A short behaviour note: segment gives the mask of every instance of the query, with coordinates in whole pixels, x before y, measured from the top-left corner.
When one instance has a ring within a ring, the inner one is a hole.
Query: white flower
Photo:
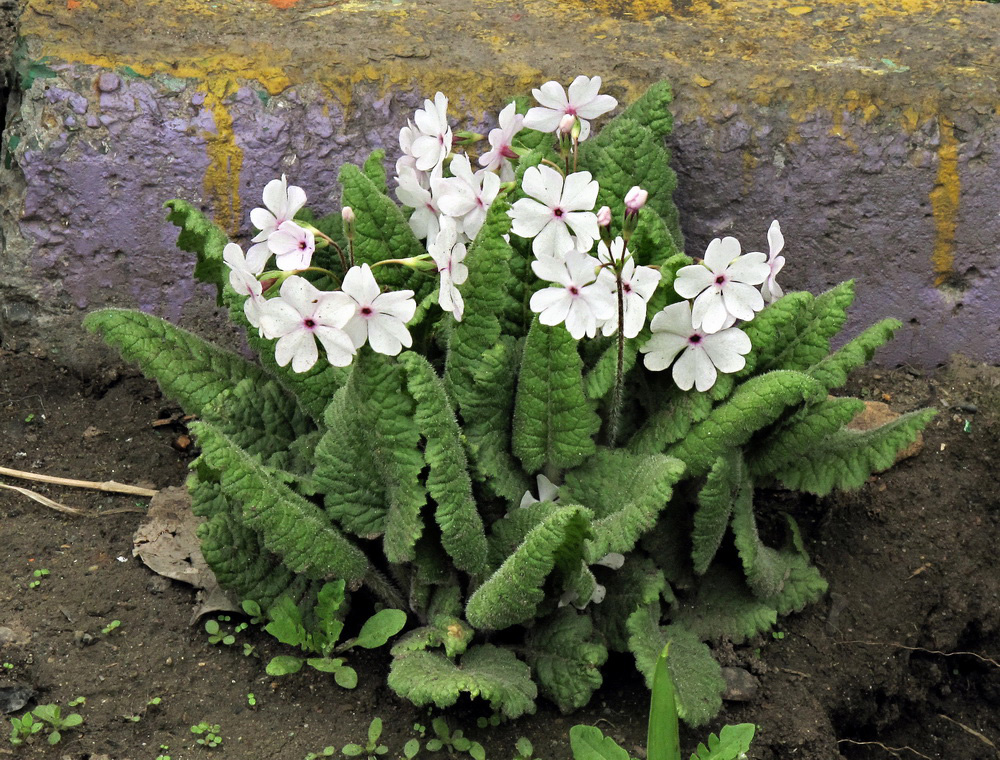
[[[468,268],[463,262],[466,255],[466,247],[458,238],[458,231],[453,220],[447,217],[438,234],[428,247],[428,251],[438,268],[440,275],[439,304],[443,310],[451,312],[457,321],[461,321],[464,311],[464,301],[457,286],[465,282],[468,276]]]
[[[473,174],[468,157],[457,154],[451,161],[450,167],[453,177],[436,179],[431,179],[431,187],[438,199],[437,204],[442,213],[457,220],[463,231],[470,239],[474,239],[483,225],[488,208],[499,192],[501,183],[500,178],[492,172],[481,170]]]
[[[374,351],[391,356],[398,355],[404,346],[412,346],[412,339],[405,325],[414,315],[416,308],[412,289],[381,293],[370,266],[366,263],[351,268],[344,277],[341,290],[333,294],[339,304],[348,304],[351,315],[342,328],[350,337],[356,350],[367,341]]]
[[[577,591],[571,589],[564,592],[561,596],[558,603],[558,607],[561,608],[571,603],[579,610],[585,609],[590,603],[599,604],[606,598],[606,587],[596,582],[594,589],[590,598],[583,602],[582,604],[577,602],[579,595]]]
[[[630,254],[625,248],[624,240],[619,237],[612,241],[610,248],[602,241],[598,243],[598,258],[601,263],[614,264],[625,258],[621,274],[623,297],[623,333],[625,338],[633,338],[637,336],[645,323],[648,302],[662,278],[660,271],[644,266],[636,266]],[[605,269],[608,274],[612,293],[616,306],[615,314],[602,325],[602,332],[606,337],[614,334],[618,326],[617,303],[617,282],[609,270]]]
[[[615,570],[619,569],[623,566],[625,558],[623,554],[611,552],[607,554],[596,562],[594,564],[606,567]]]
[[[767,262],[770,272],[761,287],[761,294],[765,302],[769,303],[781,298],[784,294],[782,288],[776,283],[776,276],[781,270],[785,263],[785,257],[778,255],[784,247],[784,239],[778,221],[773,220],[768,231],[769,254]]]
[[[302,188],[295,186],[288,186],[286,176],[282,175],[280,179],[271,180],[266,184],[261,196],[266,208],[254,208],[250,214],[251,221],[259,232],[251,241],[257,243],[267,239],[283,222],[292,220],[297,212],[305,205],[307,198]]]
[[[499,127],[491,130],[488,135],[491,150],[483,154],[479,159],[479,164],[487,170],[500,172],[500,177],[503,182],[508,182],[514,179],[514,170],[510,159],[516,159],[517,155],[512,146],[514,137],[524,126],[524,115],[516,113],[516,104],[512,102],[501,111],[498,118]]]
[[[263,335],[269,339],[279,338],[275,347],[275,357],[279,366],[287,366],[290,361],[294,372],[301,373],[313,367],[318,358],[317,339],[324,346],[329,362],[335,366],[347,366],[352,362],[355,349],[348,335],[341,329],[352,313],[331,293],[320,291],[302,277],[291,275],[282,284],[279,297],[266,301],[260,317],[260,327]]]
[[[764,308],[764,299],[754,286],[763,283],[770,271],[764,253],[754,252],[741,256],[739,240],[731,237],[713,239],[707,249],[703,263],[682,267],[678,272],[674,284],[675,291],[684,298],[695,298],[692,312],[693,324],[708,333],[713,333],[725,328],[726,321],[730,316],[743,320],[751,320],[755,312]]]
[[[562,85],[552,80],[531,91],[541,106],[530,109],[525,116],[524,123],[525,127],[545,132],[556,132],[564,115],[568,114],[579,118],[581,125],[579,141],[586,140],[590,132],[589,119],[594,119],[614,109],[618,104],[616,99],[608,95],[598,94],[602,81],[600,77],[577,76],[570,85],[568,97]]]
[[[244,312],[250,324],[255,327],[259,327],[261,310],[266,302],[262,295],[262,286],[258,279],[271,255],[265,246],[264,250],[253,245],[245,258],[240,246],[234,243],[228,243],[223,249],[223,261],[230,269],[229,282],[235,292],[248,297],[244,304]]]
[[[533,238],[532,250],[536,256],[561,256],[573,248],[584,252],[589,251],[599,236],[597,215],[592,211],[600,188],[589,172],[584,171],[571,174],[564,179],[560,173],[551,167],[543,165],[528,168],[523,175],[522,188],[530,198],[517,199],[508,213],[512,219],[512,232],[522,237]],[[571,236],[570,229],[576,237]]]
[[[534,293],[529,302],[530,309],[539,315],[539,322],[551,326],[563,323],[574,339],[579,339],[585,335],[595,337],[599,321],[608,319],[616,313],[616,301],[603,280],[599,282],[595,272],[600,263],[596,258],[572,249],[561,259],[549,257],[538,259],[532,262],[532,269],[539,278],[560,285],[556,287],[545,288]]]
[[[315,241],[314,234],[309,230],[303,228],[293,221],[285,221],[268,237],[267,244],[270,251],[275,254],[277,267],[283,271],[292,271],[307,268],[310,264],[312,255],[315,250]]]
[[[680,355],[673,367],[673,379],[680,389],[687,391],[693,386],[700,392],[708,391],[715,383],[718,372],[729,373],[738,371],[746,365],[744,355],[750,351],[751,345],[749,338],[741,329],[733,327],[712,334],[693,327],[691,306],[686,300],[668,306],[654,316],[651,322],[652,338],[639,349],[645,354],[644,363],[647,368],[654,371],[664,370]]]
[[[403,205],[415,209],[409,219],[409,225],[417,238],[422,239],[433,240],[438,232],[440,211],[435,198],[431,191],[421,184],[420,178],[415,169],[404,168],[397,178],[396,196]],[[441,175],[441,167],[436,167],[431,173],[432,181]]]
[[[408,152],[415,160],[415,168],[421,171],[429,171],[442,163],[452,148],[453,134],[447,120],[448,99],[439,91],[433,101],[426,98],[423,109],[417,110],[414,115],[414,127],[411,132],[411,141]],[[405,140],[401,131],[401,146]]]
[[[525,492],[520,502],[519,507],[523,508],[535,503],[546,502],[557,503],[559,499],[558,493],[560,488],[554,484],[544,474],[538,474],[536,478],[538,490],[538,498],[534,497],[530,490]]]

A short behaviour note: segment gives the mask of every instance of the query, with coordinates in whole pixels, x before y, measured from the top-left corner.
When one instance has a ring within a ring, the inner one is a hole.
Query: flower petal
[[[646,368],[652,371],[661,371],[667,368],[675,358],[687,345],[687,338],[670,332],[653,333],[653,336],[639,350],[645,354],[643,361]]]
[[[716,238],[711,241],[706,251],[704,259],[706,266],[715,273],[725,270],[732,261],[740,255],[741,250],[739,242],[736,238],[728,236],[722,239]]]
[[[724,308],[730,314],[744,321],[753,319],[754,313],[764,308],[764,301],[759,291],[750,285],[739,282],[730,282],[722,290]],[[706,332],[716,332],[712,330],[706,327]]]
[[[678,270],[674,283],[674,289],[682,298],[694,298],[713,284],[716,275],[706,267],[700,264],[684,266]]]

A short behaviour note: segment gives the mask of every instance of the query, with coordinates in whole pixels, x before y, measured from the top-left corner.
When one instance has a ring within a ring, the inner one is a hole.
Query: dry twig
[[[848,739],[839,739],[837,743],[847,743],[862,746],[876,746],[881,748],[896,757],[900,757],[899,752],[904,751],[908,751],[913,753],[919,757],[928,760],[933,760],[930,757],[908,746],[896,747],[890,747],[880,742],[874,741],[859,741]]]
[[[156,494],[156,490],[123,484],[112,481],[98,482],[48,476],[4,467],[0,467],[0,475],[29,480],[67,486],[147,497],[151,497]]]

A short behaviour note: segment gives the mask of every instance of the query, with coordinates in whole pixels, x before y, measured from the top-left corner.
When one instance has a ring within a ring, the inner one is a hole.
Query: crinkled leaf
[[[582,557],[584,540],[589,537],[589,512],[578,505],[559,508],[529,532],[521,545],[471,596],[466,607],[466,618],[477,629],[500,630],[532,619],[544,597],[543,584],[556,567],[565,575],[574,573]]]
[[[630,756],[628,752],[617,744],[612,737],[606,737],[597,726],[577,725],[570,728],[570,743],[574,760],[629,760]]]
[[[829,390],[845,385],[849,372],[869,362],[877,349],[891,340],[895,331],[901,327],[901,323],[894,319],[884,319],[867,329],[833,353],[808,368],[807,373],[821,382]]]
[[[584,396],[582,382],[582,361],[579,356],[576,342],[563,325],[543,326],[536,317],[525,342],[516,396],[512,445],[513,451],[529,472],[537,472],[547,465],[558,468],[575,467],[596,450],[594,439],[601,426],[600,417],[592,410]]]
[[[217,290],[217,302],[221,306],[223,289],[228,270],[223,260],[223,252],[225,245],[229,242],[228,237],[219,226],[188,202],[180,199],[166,201],[164,207],[169,209],[167,220],[180,228],[177,244],[181,250],[196,254],[197,258],[194,273],[195,278],[201,282],[215,286]]]
[[[427,651],[406,652],[394,657],[388,680],[390,688],[419,707],[433,704],[440,708],[451,707],[464,692],[473,698],[481,698],[489,702],[492,709],[512,719],[534,712],[537,688],[531,678],[531,669],[510,651],[491,644],[484,644],[469,649],[457,664],[440,653]]]
[[[604,398],[614,387],[617,377],[617,342],[613,341],[604,351],[594,366],[587,371],[584,377],[584,386],[586,397],[591,400],[598,400]],[[623,355],[623,373],[628,373],[635,364],[638,351],[638,339],[625,339]]]
[[[707,393],[694,392],[682,392],[675,388],[667,397],[666,403],[650,415],[626,446],[631,452],[650,454],[663,452],[667,446],[680,440],[686,435],[693,425],[705,419],[712,409],[712,403]]]
[[[615,571],[602,572],[602,583],[606,588],[607,593],[603,603],[587,608],[595,625],[603,635],[610,650],[622,652],[628,651],[628,632],[626,625],[629,616],[640,607],[658,600],[662,597],[672,598],[672,594],[662,572],[649,557],[637,553],[628,557],[621,568]]]
[[[758,634],[771,630],[777,620],[777,612],[772,605],[751,593],[739,571],[722,563],[715,563],[699,581],[696,594],[691,598],[679,601],[674,607],[671,614],[673,622],[681,624],[703,640],[729,640],[736,644],[740,644]]]
[[[706,572],[721,544],[736,502],[752,497],[752,485],[747,478],[746,468],[739,450],[732,450],[717,459],[697,497],[698,505],[693,516],[692,545],[692,559],[695,572],[700,575]]]
[[[607,659],[607,649],[595,634],[592,622],[587,615],[578,613],[570,607],[564,607],[532,628],[525,643],[527,660],[535,672],[542,694],[554,702],[564,714],[587,705],[593,692],[602,684],[600,668]]]
[[[385,149],[377,149],[371,153],[364,163],[363,168],[363,173],[372,183],[378,190],[384,194],[388,195],[387,178],[384,162],[385,158]]]

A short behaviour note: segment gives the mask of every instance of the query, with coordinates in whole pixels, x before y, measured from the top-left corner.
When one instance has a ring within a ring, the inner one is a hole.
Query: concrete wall
[[[998,93],[1000,6],[977,2],[927,0],[799,3],[771,0],[650,2],[549,0],[329,2],[298,0],[139,1],[112,5],[86,0],[26,0],[20,24],[26,44],[17,59],[22,85],[9,106],[0,192],[4,246],[0,259],[0,335],[5,346],[42,350],[61,362],[84,370],[109,357],[77,327],[86,310],[107,305],[137,306],[213,336],[223,329],[209,291],[192,283],[190,256],[176,250],[161,204],[174,196],[198,202],[235,236],[245,235],[263,183],[283,172],[305,189],[321,213],[337,208],[337,170],[345,162],[360,162],[376,146],[392,150],[407,116],[439,88],[451,97],[454,122],[483,123],[510,98],[552,77],[567,83],[576,73],[601,74],[610,93],[628,103],[653,81],[668,77],[676,90],[676,129],[672,141],[688,253],[699,255],[713,235],[736,234],[748,248],[761,249],[770,219],[780,219],[787,243],[786,289],[821,290],[851,276],[859,281],[852,330],[884,316],[898,316],[907,326],[879,360],[928,366],[957,351],[1000,364],[1000,99]]]

